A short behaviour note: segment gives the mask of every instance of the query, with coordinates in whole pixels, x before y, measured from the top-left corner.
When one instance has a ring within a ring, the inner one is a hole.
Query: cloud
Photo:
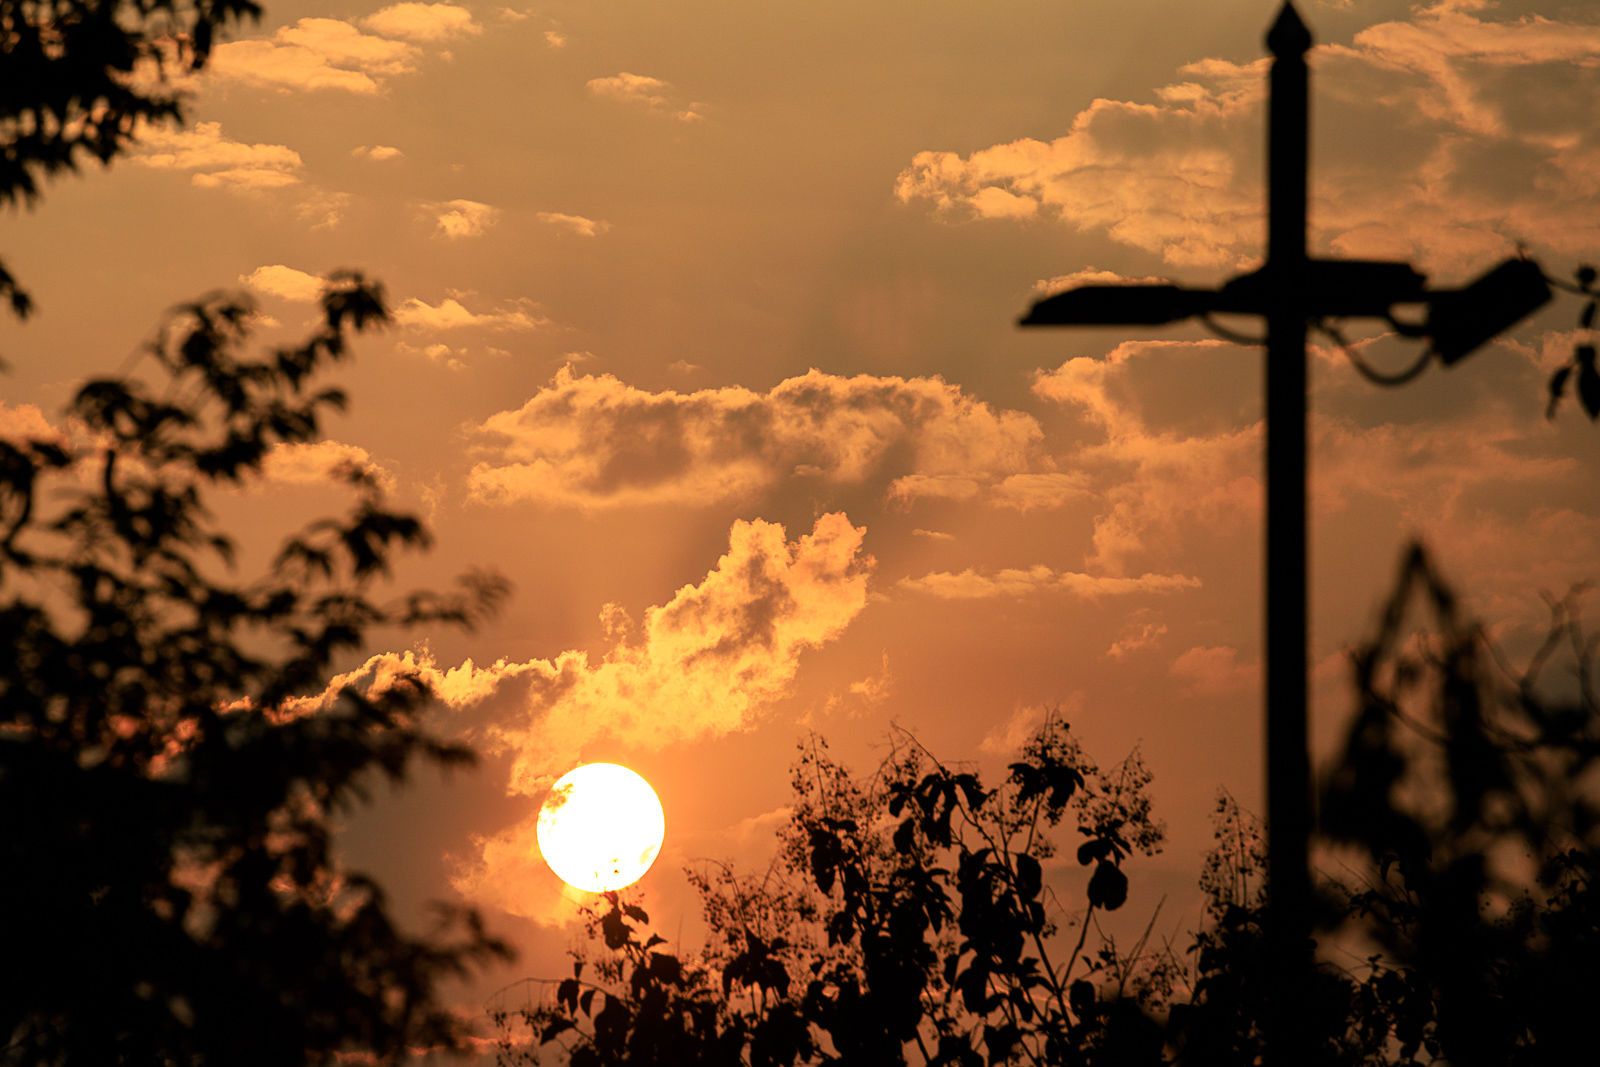
[[[979,743],[979,750],[987,755],[1002,757],[1015,755],[1033,738],[1048,719],[1059,720],[1075,717],[1083,710],[1085,699],[1082,691],[1074,691],[1061,703],[1049,706],[1035,705],[1022,705],[1017,707],[1005,722],[991,729]]]
[[[645,610],[636,643],[616,645],[596,664],[583,653],[567,653],[542,667],[528,703],[528,722],[496,731],[501,742],[515,754],[510,789],[528,794],[537,790],[543,780],[575,760],[586,743],[608,735],[633,745],[655,748],[678,741],[719,736],[749,727],[764,707],[784,694],[797,673],[801,654],[836,638],[865,606],[871,559],[861,553],[865,529],[852,526],[842,513],[819,516],[812,532],[788,542],[783,526],[759,520],[733,523],[727,552],[699,584],[682,587],[668,603]]]
[[[1054,370],[1036,375],[1032,391],[1038,396],[1073,408],[1087,425],[1103,431],[1104,439],[1084,446],[1057,462],[1070,463],[1081,480],[1075,484],[1094,510],[1092,567],[1110,574],[1124,574],[1134,561],[1181,545],[1197,526],[1217,533],[1239,527],[1260,512],[1260,423],[1206,433],[1185,433],[1148,426],[1127,385],[1129,364],[1151,354],[1176,364],[1185,356],[1204,355],[1226,343],[1218,341],[1131,341],[1118,345],[1103,357],[1070,359]]]
[[[493,311],[477,312],[470,310],[454,297],[448,297],[435,306],[416,298],[409,298],[394,310],[394,320],[399,325],[418,329],[443,330],[470,327],[501,331],[521,331],[538,329],[549,324],[548,319],[535,313],[531,301],[519,300]]]
[[[1164,623],[1135,619],[1124,630],[1122,634],[1107,648],[1107,656],[1118,661],[1131,652],[1153,647],[1167,631],[1167,627]]]
[[[1238,663],[1238,650],[1230,646],[1192,647],[1178,656],[1170,666],[1170,674],[1184,685],[1190,693],[1198,695],[1223,695],[1246,691],[1260,682],[1259,665]]]
[[[1504,345],[1521,358],[1481,368],[1494,376],[1483,399],[1464,408],[1445,405],[1399,422],[1342,361],[1318,367],[1318,400],[1309,424],[1311,504],[1319,538],[1348,551],[1353,538],[1385,554],[1398,539],[1425,536],[1447,562],[1470,576],[1487,618],[1538,617],[1537,589],[1562,589],[1572,575],[1590,574],[1600,530],[1582,463],[1560,443],[1560,426],[1544,422],[1540,398],[1551,342],[1547,336],[1538,344]],[[1052,458],[1079,481],[1071,507],[1091,524],[1091,546],[1084,568],[1094,574],[1125,575],[1216,567],[1216,551],[1242,538],[1256,552],[1262,497],[1262,436],[1257,407],[1230,390],[1217,396],[1216,411],[1196,422],[1189,397],[1207,378],[1201,365],[1240,357],[1211,342],[1139,341],[1118,345],[1100,359],[1077,358],[1035,378],[1034,394],[1075,411],[1088,435]],[[986,575],[945,576],[947,589],[974,595],[993,586]],[[1542,510],[1529,506],[1530,499],[1581,501],[1581,505]],[[1117,641],[1128,652],[1140,633],[1126,632]],[[1024,587],[1028,576],[1013,576],[1010,585]],[[1166,412],[1152,397],[1166,396]]]
[[[999,506],[1026,512],[1036,509],[1046,509],[1059,507],[1069,502],[1082,499],[1090,493],[1089,478],[1081,472],[1038,472],[1015,474],[1006,477],[992,491],[992,502]]]
[[[314,188],[305,190],[295,208],[296,217],[314,230],[327,229],[337,226],[342,219],[343,212],[353,198],[347,193]]]
[[[430,205],[428,210],[436,215],[437,235],[450,239],[480,236],[498,220],[499,210],[489,205],[465,199],[459,199]]]
[[[308,302],[318,300],[325,286],[325,281],[322,277],[295,269],[282,264],[275,264],[258,267],[247,275],[239,275],[239,281],[253,290],[294,302]]]
[[[300,179],[297,175],[284,171],[253,168],[237,168],[228,170],[196,173],[191,177],[191,183],[198,187],[211,188],[223,188],[235,191],[248,191],[281,188],[298,184]]]
[[[1153,276],[1131,277],[1112,271],[1090,266],[1078,271],[1041,280],[1034,283],[1033,290],[1040,298],[1085,285],[1140,285],[1165,283],[1168,279]]]
[[[274,188],[298,183],[302,160],[298,153],[286,146],[262,143],[248,144],[232,140],[223,135],[220,122],[200,122],[188,129],[152,127],[142,133],[131,158],[140,165],[157,169],[192,171],[192,183],[201,186],[248,190]]]
[[[1123,596],[1137,594],[1162,594],[1201,587],[1199,578],[1170,574],[1145,574],[1135,577],[1108,576],[1055,570],[1042,564],[1025,569],[1004,569],[993,572],[981,572],[970,568],[959,573],[939,572],[901,579],[898,586],[908,591],[951,600],[984,599],[1061,592],[1093,600],[1106,596]]]
[[[375,462],[366,450],[356,445],[330,440],[308,443],[279,443],[265,455],[261,474],[269,482],[288,485],[326,485],[342,470],[352,469],[367,473],[381,488],[392,489],[395,479],[390,472]]]
[[[1411,91],[1406,97],[1431,118],[1454,123],[1468,132],[1496,136],[1506,133],[1507,122],[1503,109],[1490,99],[1480,80],[1485,68],[1533,66],[1548,64],[1592,64],[1600,55],[1600,26],[1575,24],[1529,14],[1513,22],[1484,22],[1473,13],[1493,6],[1484,0],[1445,0],[1418,12],[1410,22],[1389,21],[1357,32],[1350,54],[1391,71],[1422,75],[1431,91]]]
[[[19,441],[34,439],[60,444],[66,443],[67,435],[50,422],[39,406],[29,403],[9,405],[0,399],[0,440]]]
[[[1600,218],[1593,205],[1600,188],[1600,144],[1594,100],[1600,99],[1600,26],[1534,16],[1491,20],[1485,2],[1444,2],[1363,30],[1348,44],[1326,44],[1313,49],[1318,129],[1336,131],[1336,151],[1319,156],[1314,181],[1314,244],[1345,256],[1414,259],[1427,271],[1459,274],[1526,243],[1542,254],[1572,259],[1600,244]],[[947,151],[919,151],[895,180],[899,200],[927,204],[948,218],[1049,219],[1152,254],[1174,267],[1243,267],[1259,261],[1264,231],[1260,147],[1266,59],[1244,65],[1204,58],[1179,68],[1179,81],[1157,88],[1148,101],[1096,100],[1077,114],[1062,137],[997,144],[965,155]]]
[[[284,711],[292,715],[311,714],[330,705],[344,686],[380,691],[402,674],[417,674],[432,684],[441,702],[459,713],[499,693],[487,732],[494,746],[513,755],[508,792],[535,796],[578,760],[588,744],[608,737],[637,748],[656,749],[678,742],[717,737],[751,727],[765,709],[788,692],[804,654],[837,638],[867,604],[867,581],[875,562],[861,551],[866,529],[852,526],[842,513],[820,515],[811,532],[789,541],[783,526],[761,520],[733,522],[726,551],[700,582],[683,586],[665,603],[647,608],[638,627],[629,626],[614,605],[606,605],[614,644],[598,658],[573,649],[550,659],[497,663],[480,669],[469,660],[445,671],[426,650],[379,654]],[[856,695],[867,700],[889,683],[887,673],[863,683]],[[505,691],[514,680],[523,686],[507,701]]]
[[[972,495],[990,491],[1010,475],[1026,472],[1042,433],[1029,415],[994,409],[939,378],[840,377],[815,370],[780,382],[765,394],[735,386],[688,392],[639,390],[610,375],[577,375],[567,366],[520,408],[494,414],[475,429],[479,461],[468,476],[471,495],[489,504],[522,501],[590,510],[662,503],[705,504],[754,496],[794,477],[836,486],[857,485],[872,479],[892,479],[889,497],[905,504],[928,495]]]
[[[965,157],[949,151],[920,151],[896,179],[895,194],[902,202],[926,201],[948,216],[975,218],[1057,218],[1081,230],[1102,230],[1120,242],[1158,254],[1168,263],[1185,266],[1239,263],[1257,251],[1242,238],[1260,239],[1258,223],[1241,234],[1239,222],[1259,213],[1254,184],[1239,179],[1252,160],[1244,135],[1260,94],[1258,66],[1213,68],[1210,87],[1188,82],[1157,105],[1098,99],[1076,117],[1068,134],[1048,143],[1030,139],[992,146]]]
[[[693,122],[702,120],[704,116],[697,109],[705,106],[697,102],[682,103],[669,82],[653,77],[623,72],[616,75],[591,79],[586,84],[587,89],[596,96],[670,115],[681,122]]]
[[[414,41],[429,42],[482,34],[482,27],[474,21],[470,12],[464,7],[442,3],[403,2],[386,7],[360,21],[365,27],[387,37],[396,37]]]
[[[584,237],[593,237],[605,232],[611,227],[608,221],[590,219],[583,216],[552,212],[538,212],[535,217],[539,221],[568,231]]]
[[[208,68],[214,78],[289,91],[335,90],[365,95],[376,94],[387,78],[413,72],[421,51],[412,44],[362,32],[348,22],[329,18],[301,18],[294,26],[279,28],[270,39],[252,39],[221,44],[214,49]]]
[[[555,30],[547,30],[543,32],[543,37],[548,47],[554,49],[561,49],[566,47],[568,40],[565,34]]]
[[[361,145],[351,150],[351,155],[358,158],[364,158],[375,161],[386,161],[402,157],[404,153],[396,147],[381,145]]]

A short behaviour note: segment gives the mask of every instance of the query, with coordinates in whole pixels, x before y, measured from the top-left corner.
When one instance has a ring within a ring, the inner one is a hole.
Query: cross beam
[[[1305,59],[1313,38],[1291,2],[1286,0],[1265,38],[1271,56],[1267,151],[1268,253],[1264,266],[1209,291],[1169,285],[1079,287],[1038,301],[1020,325],[1157,325],[1215,313],[1254,314],[1266,319],[1265,398],[1266,447],[1265,614],[1265,724],[1268,861],[1267,930],[1271,988],[1266,991],[1266,1062],[1297,1067],[1317,1062],[1317,1039],[1301,1022],[1313,961],[1309,844],[1313,821],[1307,733],[1307,381],[1305,347],[1308,324],[1330,317],[1386,318],[1399,333],[1429,340],[1431,355],[1451,365],[1546,302],[1551,295],[1541,270],[1529,260],[1510,259],[1464,289],[1429,291],[1424,276],[1405,263],[1315,259],[1307,255],[1308,71]],[[1409,325],[1395,317],[1395,308],[1424,305],[1425,321]]]

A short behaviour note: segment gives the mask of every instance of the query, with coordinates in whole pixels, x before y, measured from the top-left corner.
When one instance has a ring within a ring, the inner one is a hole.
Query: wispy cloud
[[[417,298],[408,298],[394,310],[394,320],[402,326],[427,330],[448,330],[471,327],[499,331],[521,331],[538,329],[549,324],[548,319],[536,313],[532,301],[518,301],[487,311],[472,311],[454,297],[447,297],[435,306]]]
[[[450,239],[480,236],[499,219],[500,211],[491,205],[464,199],[457,199],[429,205],[427,211],[435,218],[438,236]]]
[[[190,171],[193,184],[204,187],[223,187],[238,190],[258,190],[278,188],[299,183],[302,160],[298,153],[284,145],[239,142],[224,136],[220,122],[201,122],[188,129],[153,127],[143,132],[132,156],[134,163],[151,168]]]
[[[590,93],[598,97],[644,108],[670,116],[682,122],[697,122],[704,118],[700,110],[704,105],[698,102],[684,102],[670,83],[658,78],[626,72],[621,72],[615,75],[591,79],[586,84]]]
[[[610,230],[610,224],[602,220],[594,220],[583,216],[554,212],[546,212],[540,211],[535,216],[538,221],[584,237],[593,237]]]
[[[400,158],[404,154],[399,148],[382,145],[361,145],[351,150],[351,155],[359,158],[363,158],[375,161],[385,161]]]
[[[1043,593],[1065,593],[1092,600],[1107,596],[1124,596],[1136,594],[1163,594],[1201,587],[1199,578],[1169,574],[1145,574],[1134,577],[1107,576],[1055,570],[1042,564],[1028,568],[981,571],[970,568],[959,573],[937,572],[902,579],[897,585],[910,592],[926,594],[941,599],[962,600],[1025,596]]]

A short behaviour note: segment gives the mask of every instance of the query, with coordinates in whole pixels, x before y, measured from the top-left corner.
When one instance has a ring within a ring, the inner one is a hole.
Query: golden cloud
[[[1036,377],[1032,390],[1040,397],[1074,407],[1086,422],[1104,431],[1104,441],[1080,448],[1070,459],[1081,480],[1076,483],[1094,511],[1092,566],[1117,576],[1152,549],[1180,545],[1195,525],[1218,532],[1238,527],[1260,512],[1260,424],[1206,434],[1187,434],[1149,428],[1124,385],[1128,361],[1153,353],[1165,359],[1227,346],[1224,341],[1196,341],[1136,341],[1123,343],[1101,358],[1078,357]]]
[[[273,447],[263,459],[262,476],[267,482],[290,485],[311,485],[326,486],[340,469],[355,469],[366,473],[385,489],[393,488],[394,478],[390,472],[374,461],[365,448],[329,439],[317,442],[281,443]]]
[[[816,370],[780,382],[765,394],[734,386],[684,393],[643,391],[608,375],[577,375],[567,366],[519,409],[497,413],[477,427],[478,452],[485,457],[470,472],[471,495],[489,504],[522,501],[590,510],[670,502],[696,505],[752,496],[795,477],[844,486],[876,478],[893,479],[888,496],[905,504],[925,496],[966,498],[989,492],[1018,499],[1022,487],[1002,488],[1008,476],[1029,473],[1042,433],[1031,415],[995,409],[941,379],[830,375]]]
[[[220,122],[200,122],[188,129],[150,127],[142,132],[132,157],[134,163],[155,169],[192,171],[194,184],[235,188],[270,188],[299,183],[302,160],[298,153],[286,146],[262,143],[248,144],[232,140],[223,135]]]
[[[358,158],[364,158],[375,161],[385,161],[402,157],[404,153],[396,147],[381,145],[361,145],[351,150],[351,155]]]
[[[453,297],[448,297],[435,306],[416,298],[409,298],[394,310],[394,319],[399,325],[426,330],[446,330],[470,327],[499,331],[522,331],[538,329],[550,324],[548,319],[535,313],[531,301],[519,300],[490,311],[474,312]]]
[[[328,18],[301,18],[294,26],[279,28],[270,39],[252,39],[221,44],[214,49],[208,68],[214,78],[272,88],[303,91],[336,90],[365,95],[375,94],[387,78],[413,72],[420,50],[412,44],[364,33],[346,21]]]
[[[310,302],[319,298],[325,286],[325,281],[322,277],[280,264],[260,266],[247,275],[240,275],[238,281],[256,291],[294,302]]]
[[[540,211],[535,216],[538,221],[563,229],[580,236],[593,237],[605,232],[610,228],[610,224],[602,220],[594,220],[583,216],[554,212],[546,212]]]
[[[514,754],[510,790],[534,794],[550,776],[575,763],[586,743],[609,736],[635,746],[657,748],[673,742],[719,736],[751,726],[762,710],[787,691],[798,670],[801,653],[835,639],[865,607],[872,560],[861,552],[865,529],[852,526],[842,513],[819,516],[811,532],[789,542],[783,526],[760,520],[733,523],[728,551],[699,584],[682,587],[668,603],[646,609],[634,641],[620,641],[597,663],[578,651],[541,664],[527,703],[527,722],[500,728],[496,735]]]
[[[464,7],[443,3],[402,2],[388,6],[361,20],[362,25],[386,37],[428,42],[481,34],[483,28],[474,21],[472,14]]]
[[[480,236],[498,220],[499,210],[487,204],[464,199],[458,199],[430,205],[429,211],[436,214],[437,235],[450,239]]]
[[[579,649],[525,662],[501,660],[481,669],[470,660],[442,670],[427,649],[376,655],[357,668],[333,678],[321,693],[306,696],[281,710],[288,715],[312,714],[330,705],[345,686],[380,692],[402,674],[417,674],[431,684],[442,704],[459,711],[481,703],[515,679],[522,683],[520,703],[507,712],[504,699],[494,708],[488,733],[494,745],[514,755],[508,791],[535,796],[556,775],[578,762],[586,744],[611,737],[634,747],[651,748],[748,729],[766,707],[785,694],[798,671],[801,654],[837,638],[865,606],[873,559],[861,552],[865,529],[852,526],[843,513],[819,516],[811,532],[789,541],[783,526],[761,520],[734,522],[727,551],[699,583],[682,587],[667,603],[649,607],[636,628],[615,604],[603,611],[614,645],[596,659]]]
[[[704,115],[698,110],[705,105],[697,102],[684,103],[673,90],[671,83],[658,78],[625,72],[614,75],[592,79],[586,83],[587,90],[595,96],[645,108],[671,116],[682,122],[694,122],[702,120]]]

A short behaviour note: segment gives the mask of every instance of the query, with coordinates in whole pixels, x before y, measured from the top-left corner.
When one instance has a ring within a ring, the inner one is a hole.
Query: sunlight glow
[[[634,771],[614,763],[590,763],[573,769],[556,782],[541,808],[537,824],[537,842],[548,865],[564,882],[576,889],[591,892],[612,891],[631,884],[644,875],[655,860],[664,837],[664,813],[659,799],[650,785]]]

